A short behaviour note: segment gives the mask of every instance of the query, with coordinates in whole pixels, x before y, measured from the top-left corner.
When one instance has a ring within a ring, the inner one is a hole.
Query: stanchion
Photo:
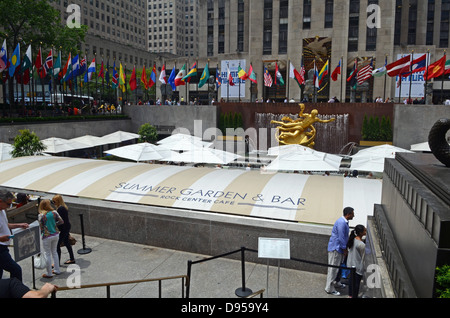
[[[91,248],[87,248],[85,245],[84,225],[83,218],[83,214],[80,214],[81,228],[82,238],[82,242],[83,248],[78,250],[78,254],[87,254],[91,252],[92,250]]]
[[[252,294],[252,290],[248,288],[245,287],[245,247],[242,247],[241,250],[241,260],[242,280],[242,287],[237,289],[236,290],[235,292],[236,296],[241,297],[246,297]]]

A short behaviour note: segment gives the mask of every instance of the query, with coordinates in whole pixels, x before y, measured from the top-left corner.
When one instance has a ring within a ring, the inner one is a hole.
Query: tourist
[[[59,239],[59,230],[57,229],[57,225],[61,225],[64,222],[57,212],[53,208],[51,205],[50,200],[45,199],[40,202],[39,209],[39,214],[38,218],[40,226],[42,237],[42,243],[44,251],[45,256],[47,261],[47,274],[42,275],[43,278],[52,278],[53,274],[60,275],[59,257],[58,259],[57,247]],[[54,263],[54,270],[52,274],[52,258]]]
[[[57,209],[57,212],[60,216],[64,222],[64,223],[58,226],[60,232],[59,236],[59,240],[57,246],[58,259],[61,260],[61,243],[66,247],[69,254],[69,260],[65,261],[64,264],[75,264],[75,260],[73,251],[69,239],[71,226],[68,212],[68,208],[61,195],[57,194],[52,199],[53,203]]]
[[[356,271],[354,273],[356,277],[350,278],[349,291],[349,297],[354,298],[358,298],[359,289],[361,280],[364,273],[364,265],[365,245],[364,240],[366,233],[366,228],[362,225],[358,225],[352,231],[348,240],[347,246],[348,250],[347,267],[352,268],[354,267]]]
[[[9,272],[11,278],[15,277],[20,281],[22,281],[22,270],[20,266],[13,260],[9,252],[8,246],[12,237],[11,229],[21,228],[26,229],[30,226],[26,223],[8,223],[7,216],[5,210],[6,209],[11,206],[14,197],[12,193],[6,190],[0,189],[0,279],[2,279],[3,272],[4,270]]]
[[[338,277],[339,267],[347,254],[347,245],[349,234],[349,227],[348,222],[354,218],[354,209],[351,207],[346,207],[343,211],[343,216],[338,219],[333,226],[331,236],[329,240],[327,251],[328,251],[328,263],[329,265],[327,275],[327,280],[325,290],[328,293],[339,297],[340,293],[334,288],[342,288],[346,286],[340,283]]]

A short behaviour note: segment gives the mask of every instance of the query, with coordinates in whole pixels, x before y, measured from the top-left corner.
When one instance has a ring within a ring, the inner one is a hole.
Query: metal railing
[[[111,298],[111,286],[114,286],[130,284],[135,284],[149,282],[153,282],[158,281],[158,292],[159,298],[162,298],[162,281],[178,279],[182,280],[181,294],[181,298],[185,298],[184,286],[188,284],[189,279],[187,275],[180,275],[176,276],[157,278],[147,279],[128,281],[120,282],[106,283],[92,284],[82,285],[76,288],[68,287],[62,287],[58,288],[58,290],[53,292],[51,297],[56,299],[56,293],[63,291],[75,290],[91,288],[106,287],[106,298]]]
[[[196,261],[189,260],[188,263],[186,289],[186,298],[190,298],[190,284],[191,280],[192,266],[196,264],[213,260],[227,256],[237,253],[241,252],[241,269],[242,287],[236,290],[236,295],[243,298],[250,297],[254,295],[259,293],[262,297],[264,290],[254,293],[250,289],[246,288],[245,283],[245,251],[248,251],[258,253],[258,250],[250,249],[245,247],[241,247],[241,249],[219,255],[212,257]],[[356,278],[356,270],[353,266],[352,268],[341,266],[337,266],[318,262],[295,258],[291,257],[290,260],[324,267],[332,267],[337,268],[343,270],[350,270],[350,281],[353,286],[355,286]]]

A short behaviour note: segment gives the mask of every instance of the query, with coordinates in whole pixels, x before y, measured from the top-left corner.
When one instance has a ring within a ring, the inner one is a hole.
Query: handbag
[[[70,245],[75,245],[77,241],[74,237],[69,234],[69,241]]]
[[[34,267],[38,269],[42,269],[46,268],[47,264],[47,260],[44,254],[42,253],[34,257]]]

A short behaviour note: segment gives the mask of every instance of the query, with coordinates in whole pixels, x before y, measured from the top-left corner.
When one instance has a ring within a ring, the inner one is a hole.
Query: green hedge
[[[393,141],[393,135],[391,122],[389,117],[382,116],[381,120],[380,122],[379,117],[372,116],[368,117],[365,114],[364,118],[361,135],[362,140],[367,141]]]
[[[7,123],[37,123],[45,122],[76,121],[81,121],[96,120],[94,121],[103,120],[114,120],[129,119],[129,117],[125,115],[92,115],[86,116],[74,115],[72,116],[60,116],[54,117],[56,116],[44,117],[20,117],[4,118],[0,118],[0,124],[2,123],[6,124]]]

